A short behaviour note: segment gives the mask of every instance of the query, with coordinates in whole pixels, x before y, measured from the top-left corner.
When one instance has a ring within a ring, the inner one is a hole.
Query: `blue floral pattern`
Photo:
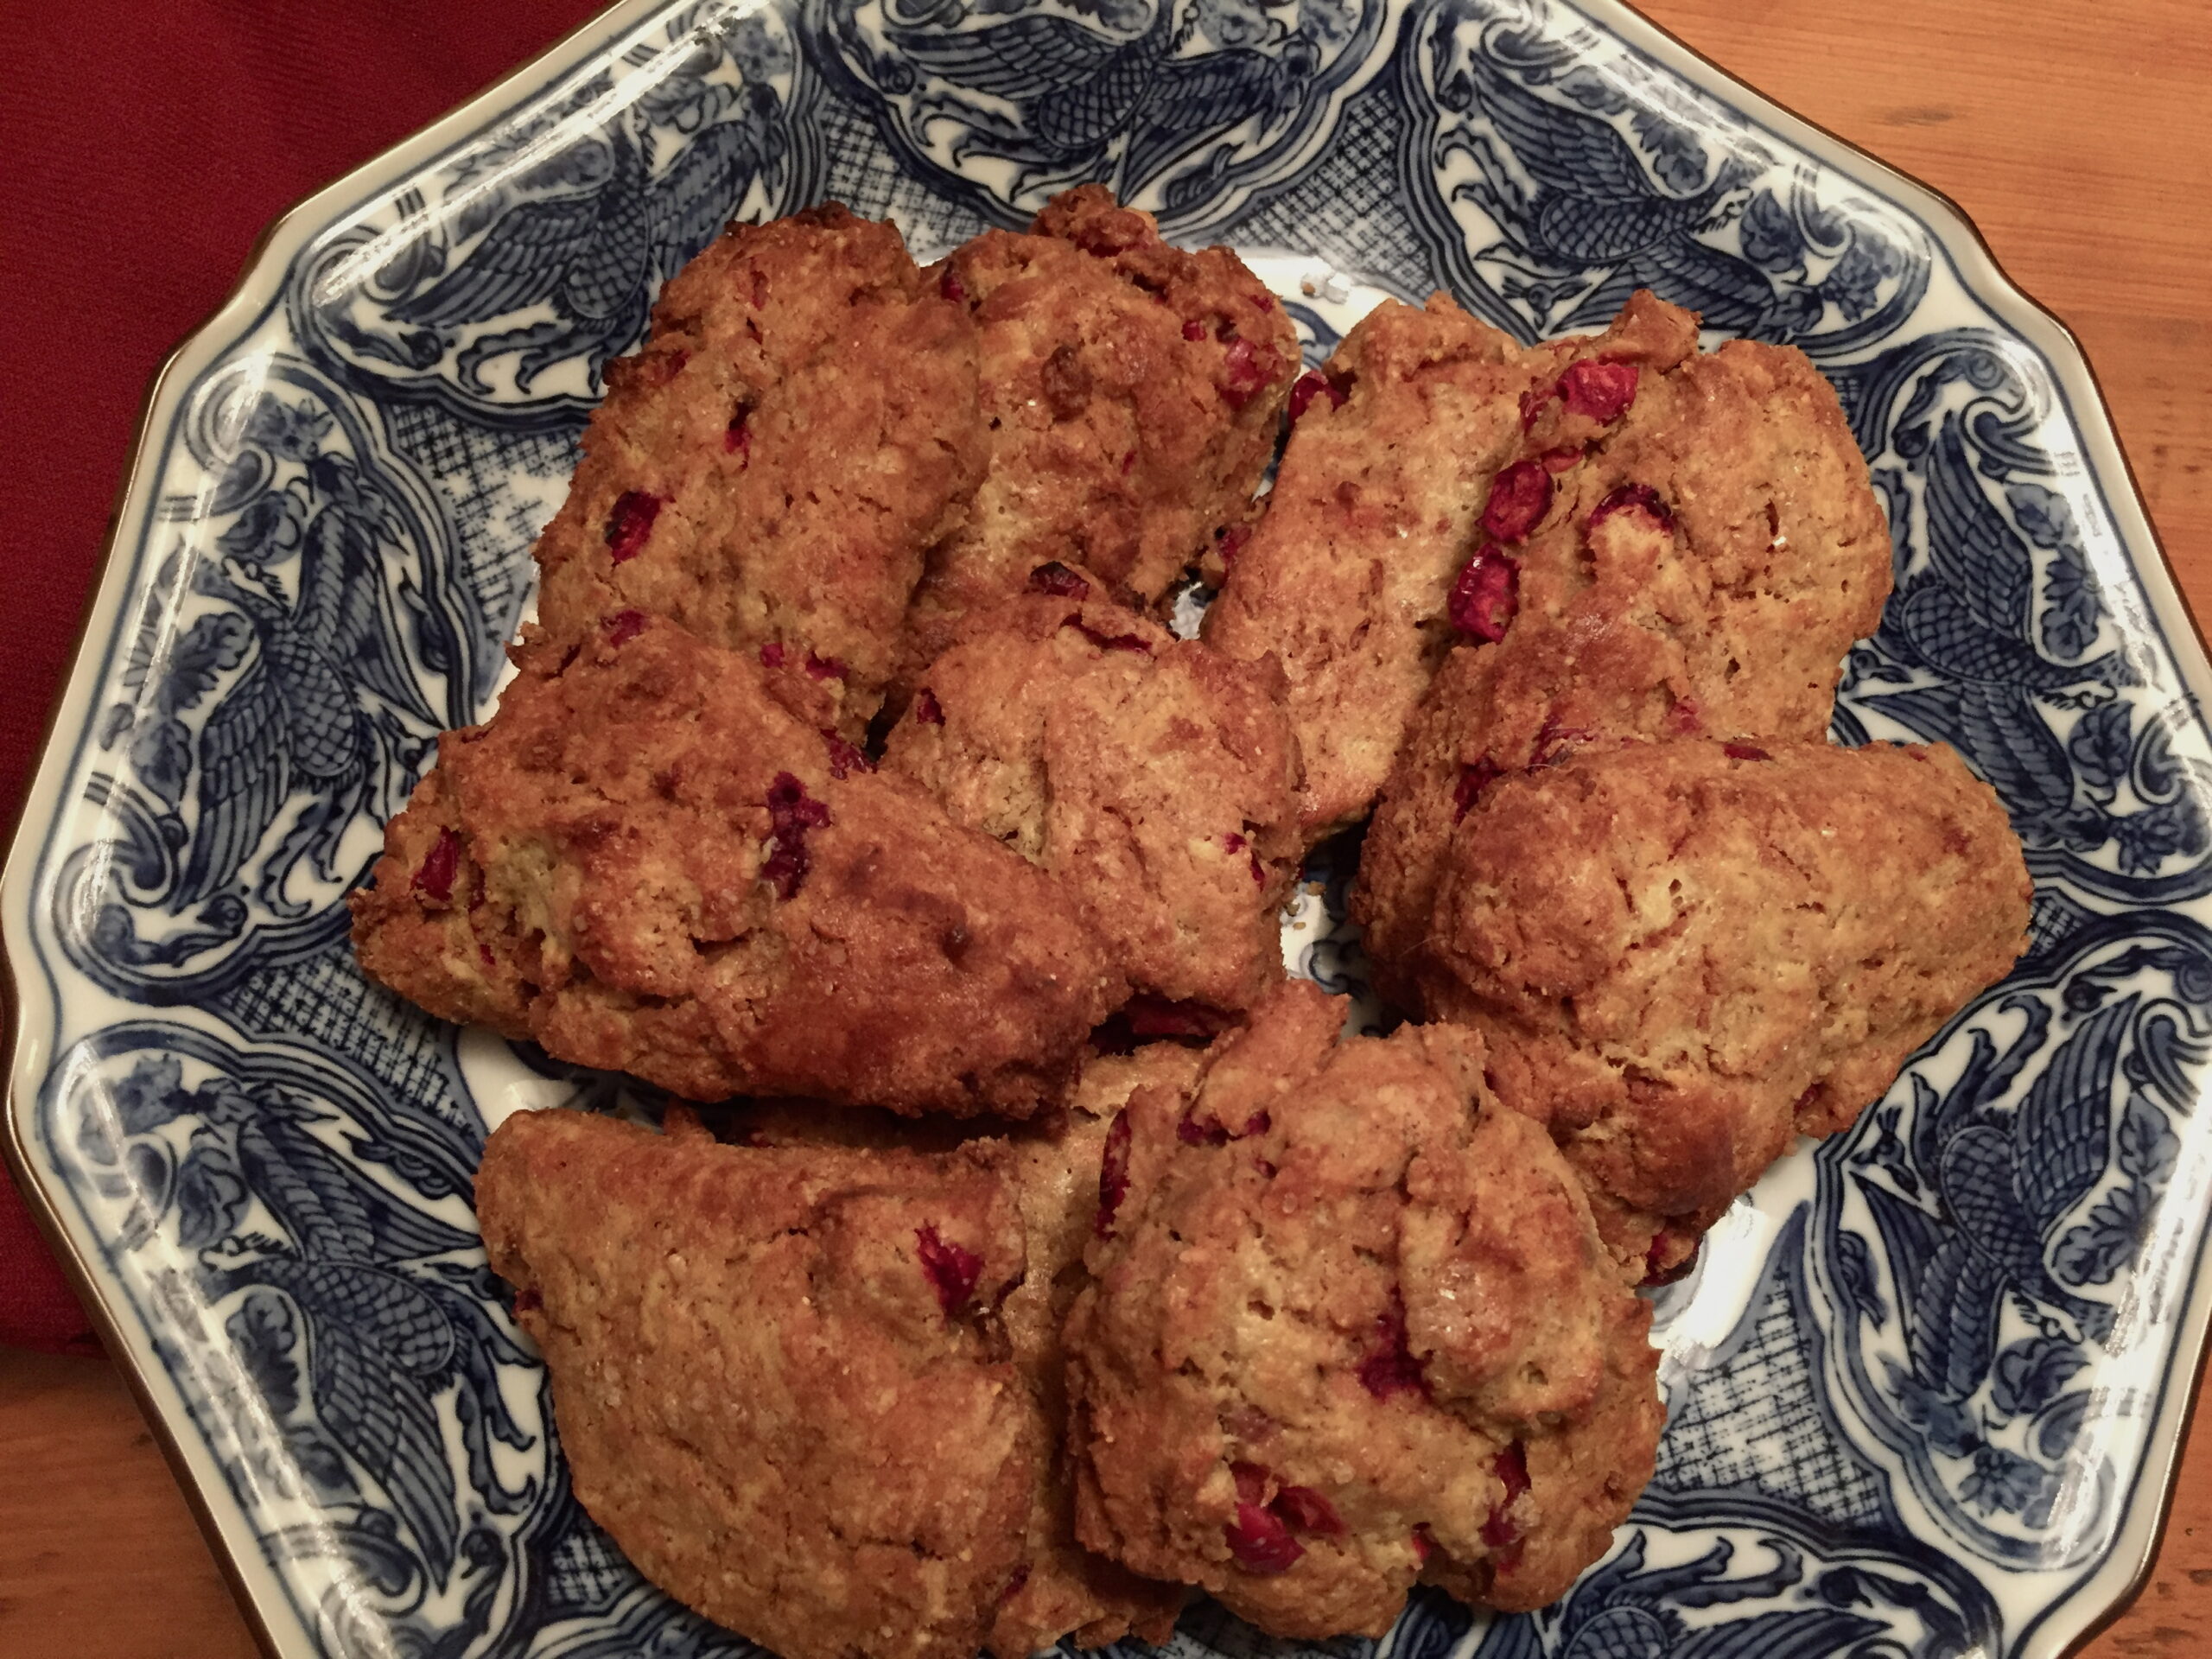
[[[1637,284],[1701,310],[1710,330],[1797,344],[1834,378],[1891,517],[1897,596],[1847,665],[1836,735],[1950,741],[1999,789],[2028,846],[2037,887],[2032,955],[1924,1051],[1853,1133],[1772,1173],[1663,1305],[1670,1424],[1656,1481],[1605,1562],[1544,1614],[1490,1621],[1424,1591],[1390,1638],[1398,1657],[2047,1654],[2116,1589],[2130,1501],[2156,1473],[2190,1323],[2212,1141],[2191,1117],[2212,1044],[2212,749],[2196,708],[2206,671],[2163,631],[2153,555],[2126,540],[2068,397],[2080,372],[2044,358],[1951,258],[1957,237],[1765,123],[1710,77],[1635,46],[1637,31],[1544,0],[750,0],[671,5],[538,78],[478,131],[282,244],[257,313],[195,359],[144,460],[144,504],[120,532],[129,597],[99,621],[60,791],[27,837],[6,901],[26,1025],[17,1129],[178,1433],[205,1451],[262,1552],[262,1613],[299,1650],[597,1656],[749,1652],[645,1586],[569,1494],[537,1365],[480,1255],[467,1194],[486,1124],[521,1104],[652,1111],[646,1094],[427,1019],[365,982],[345,947],[343,903],[442,730],[485,708],[528,589],[528,543],[558,502],[607,360],[637,340],[658,284],[728,218],[766,219],[835,193],[933,252],[1079,180],[1107,180],[1182,238],[1233,243],[1274,282],[1317,357],[1378,291],[1417,300],[1438,287],[1524,339],[1599,324]],[[1285,939],[1297,972],[1358,994],[1366,973],[1342,906],[1351,846],[1316,860]],[[1204,1605],[1174,1638],[1184,1658],[1282,1650]]]

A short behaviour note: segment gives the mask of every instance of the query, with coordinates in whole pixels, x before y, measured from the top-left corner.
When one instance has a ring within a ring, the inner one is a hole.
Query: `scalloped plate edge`
[[[586,64],[615,39],[671,9],[666,0],[621,0],[442,117],[278,215],[259,237],[228,300],[169,355],[150,384],[82,628],[0,876],[0,999],[13,1007],[0,1036],[9,1047],[2,1154],[28,1205],[125,1376],[261,1647],[270,1654],[315,1651],[313,1637],[267,1564],[241,1509],[223,1498],[225,1475],[200,1434],[140,1313],[117,1294],[92,1231],[64,1209],[30,1145],[29,1111],[51,1064],[46,1038],[56,1012],[53,983],[42,966],[27,986],[17,966],[35,962],[29,931],[29,895],[72,758],[61,737],[86,730],[120,612],[137,585],[138,561],[117,558],[127,534],[135,545],[156,495],[155,440],[176,418],[188,391],[277,294],[294,257],[324,226],[483,130],[531,91]],[[2212,699],[2212,657],[2146,511],[2094,370],[2070,329],[2007,275],[1970,217],[1948,196],[1770,98],[1619,0],[1573,0],[1571,10],[1923,222],[1963,286],[2045,360],[2166,647],[2196,702]],[[2171,1497],[2212,1326],[2212,1276],[2203,1272],[2209,1232],[2190,1264],[2187,1310],[2119,1534],[2111,1550],[2014,1640],[2018,1659],[2063,1659],[2121,1612],[2148,1577]]]

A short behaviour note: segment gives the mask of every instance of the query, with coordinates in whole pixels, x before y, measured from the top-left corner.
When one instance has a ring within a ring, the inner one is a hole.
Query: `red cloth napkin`
[[[0,660],[0,825],[14,822],[72,651],[149,379],[168,352],[227,297],[262,227],[287,207],[448,110],[594,15],[605,0],[499,0],[488,6],[454,6],[448,0],[365,0],[313,9],[245,0],[73,0],[10,9],[10,86],[0,109],[0,308],[8,391],[1,399],[0,550],[6,588]],[[88,1323],[10,1186],[0,1182],[0,1344],[94,1352]]]

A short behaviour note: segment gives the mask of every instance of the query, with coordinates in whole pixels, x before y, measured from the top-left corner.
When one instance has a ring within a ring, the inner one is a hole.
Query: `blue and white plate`
[[[927,257],[1082,180],[1106,180],[1183,240],[1230,242],[1278,284],[1318,356],[1373,296],[1444,289],[1522,337],[1600,325],[1638,284],[1702,312],[1710,330],[1798,344],[1834,379],[1894,524],[1897,587],[1879,632],[1849,657],[1836,734],[1951,741],[2006,799],[2037,880],[2033,952],[1922,1052],[1855,1131],[1777,1166],[1663,1303],[1671,1420],[1656,1481],[1606,1560],[1554,1610],[1489,1622],[1425,1592],[1389,1641],[1394,1656],[2056,1656],[2128,1589],[2149,1558],[2209,1311],[2203,1260],[2212,1124],[2193,1121],[2212,1050],[2212,747],[2197,710],[2208,671],[2074,343],[2007,284],[1948,206],[1733,85],[1618,4],[1539,0],[639,0],[284,219],[240,295],[171,362],[155,397],[91,627],[5,877],[4,938],[18,992],[9,1152],[75,1258],[276,1650],[294,1654],[622,1656],[741,1649],[645,1586],[570,1499],[537,1362],[482,1262],[468,1193],[486,1122],[518,1105],[619,1096],[620,1087],[433,1021],[363,981],[346,947],[344,906],[440,730],[486,708],[530,587],[529,543],[561,498],[606,362],[638,340],[655,289],[731,215],[766,219],[829,197],[899,222]],[[1352,968],[1318,883],[1293,926],[1296,959],[1332,982]],[[1179,1656],[1286,1651],[1204,1606],[1175,1638]]]

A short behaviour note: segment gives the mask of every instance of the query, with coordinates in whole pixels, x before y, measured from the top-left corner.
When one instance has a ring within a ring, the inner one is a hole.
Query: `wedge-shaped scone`
[[[916,673],[950,642],[952,626],[964,612],[1019,591],[1035,565],[1055,558],[1081,564],[1105,581],[1114,596],[1140,606],[1156,601],[1224,531],[1247,519],[1300,359],[1295,332],[1279,304],[1232,251],[1219,247],[1191,253],[1162,242],[1150,214],[1117,206],[1105,188],[1089,185],[1054,198],[1026,234],[992,230],[959,249],[938,270],[942,290],[972,314],[979,335],[988,468],[963,522],[934,550],[912,613],[909,664]]]
[[[976,332],[964,308],[944,300],[910,259],[896,229],[829,205],[764,226],[734,226],[670,281],[655,306],[652,334],[639,354],[609,365],[607,396],[583,435],[584,454],[565,505],[538,541],[540,656],[554,659],[611,616],[630,608],[669,618],[715,643],[755,653],[834,691],[844,734],[857,737],[880,703],[925,550],[957,521],[982,467]]]
[[[1293,823],[1299,764],[1273,664],[1240,664],[1094,594],[1094,580],[1058,563],[1039,567],[1029,594],[970,616],[889,736],[884,769],[931,789],[954,819],[995,836],[1064,883],[1135,990],[1224,1009],[1244,1008],[1283,977],[1279,911],[1297,874],[1300,849]]]
[[[1580,1185],[1539,1126],[1488,1098],[1479,1036],[1449,1027],[1404,1027],[1389,1039],[1338,1039],[1344,1003],[1294,981],[1209,1051],[1197,1089],[1138,1087],[1109,1139],[1094,1284],[1077,1299],[1067,1328],[1080,1538],[1142,1573],[1202,1586],[1265,1631],[1300,1639],[1384,1631],[1418,1580],[1502,1609],[1529,1609],[1554,1599],[1600,1554],[1650,1474],[1662,1418],[1648,1315],[1600,1242]]]
[[[553,1111],[511,1117],[488,1140],[475,1192],[491,1265],[517,1287],[516,1316],[544,1353],[561,1442],[576,1498],[647,1577],[688,1605],[791,1659],[971,1659],[1020,1576],[1033,1470],[1051,1446],[1008,1355],[1001,1307],[1026,1271],[1022,1218],[988,1146],[932,1156],[892,1150],[722,1147],[700,1129],[665,1135],[583,1113]]]
[[[1205,618],[1205,639],[1240,659],[1277,655],[1290,681],[1289,707],[1307,760],[1300,823],[1309,842],[1365,815],[1384,782],[1408,720],[1446,650],[1465,635],[1453,620],[1497,610],[1454,594],[1454,583],[1478,550],[1494,539],[1487,526],[1507,505],[1495,480],[1522,458],[1546,454],[1562,469],[1585,465],[1584,447],[1603,446],[1620,392],[1675,369],[1696,350],[1695,317],[1640,293],[1605,334],[1523,347],[1439,294],[1421,309],[1388,301],[1353,327],[1325,366],[1300,381],[1292,402],[1294,425],[1263,516],[1246,544],[1220,564],[1221,592]],[[1591,376],[1611,390],[1594,406]]]
[[[673,626],[627,613],[590,637],[560,672],[515,681],[491,724],[442,737],[438,764],[391,826],[372,888],[353,897],[356,950],[370,974],[442,1017],[486,1022],[569,1061],[626,1071],[697,1100],[743,1092],[812,1096],[901,1110],[1027,1116],[1064,1090],[1087,1032],[1122,1001],[1125,989],[1066,893],[1006,847],[954,822],[914,784],[871,774],[856,748],[789,715],[754,658],[709,646]]]
[[[1504,1103],[1547,1124],[1592,1186],[1610,1243],[1630,1262],[1642,1261],[1663,1223],[1658,1268],[1803,1134],[1836,1133],[1887,1089],[1904,1059],[1972,997],[2005,973],[2025,944],[2031,884],[2001,803],[1948,747],[1679,741],[1575,753],[1555,766],[1500,779],[1478,792],[1450,834],[1434,907],[1408,968],[1420,1008],[1430,1016],[1472,1025],[1487,1038],[1489,1082]]]
[[[999,1304],[999,1314],[1047,1452],[1033,1463],[1025,1550],[1011,1590],[998,1602],[984,1644],[995,1659],[1025,1659],[1068,1637],[1077,1649],[1099,1646],[1132,1634],[1154,1643],[1166,1640],[1189,1592],[1185,1586],[1147,1580],[1081,1546],[1076,1540],[1072,1477],[1064,1444],[1067,1410],[1062,1327],[1071,1303],[1085,1283],[1084,1253],[1096,1235],[1102,1172],[1111,1125],[1128,1096],[1140,1085],[1187,1089],[1201,1064],[1198,1050],[1159,1043],[1123,1056],[1094,1056],[1087,1061],[1068,1110],[986,1143],[1020,1212],[1027,1245],[1027,1273]],[[880,1150],[921,1147],[941,1152],[960,1146],[963,1128],[944,1119],[918,1124],[871,1112],[828,1111],[800,1103],[760,1103],[734,1113],[727,1131],[756,1147],[839,1146]]]
[[[1385,988],[1431,909],[1444,829],[1464,789],[1593,741],[1681,735],[1817,741],[1827,728],[1840,662],[1851,641],[1873,629],[1890,588],[1890,549],[1882,513],[1832,388],[1796,350],[1732,340],[1715,353],[1618,383],[1634,399],[1556,476],[1534,467],[1530,528],[1518,542],[1491,542],[1468,565],[1496,603],[1465,613],[1484,639],[1452,650],[1408,728],[1366,842],[1354,906]],[[1584,423],[1563,394],[1539,405],[1527,442],[1548,446]]]

